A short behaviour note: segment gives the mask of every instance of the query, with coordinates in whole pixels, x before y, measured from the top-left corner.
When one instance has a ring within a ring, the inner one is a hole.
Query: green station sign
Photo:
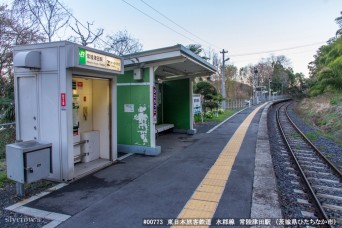
[[[100,68],[110,70],[117,71],[121,71],[121,59],[97,53],[87,50],[79,48],[79,65],[83,65]]]

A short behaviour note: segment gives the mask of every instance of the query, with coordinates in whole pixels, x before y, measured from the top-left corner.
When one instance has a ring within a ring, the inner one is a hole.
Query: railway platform
[[[54,220],[45,227],[139,227],[151,225],[158,226],[177,226],[202,225],[206,226],[225,225],[235,226],[244,225],[259,225],[273,219],[280,219],[282,215],[279,206],[272,162],[269,151],[267,128],[267,110],[269,103],[244,109],[217,128],[209,133],[203,133],[195,135],[167,134],[158,137],[158,143],[163,146],[163,151],[159,156],[155,157],[140,155],[133,155],[116,164],[74,182],[43,197],[23,205],[24,210],[39,213],[48,212],[66,218],[59,220]],[[257,219],[266,219],[261,222]]]

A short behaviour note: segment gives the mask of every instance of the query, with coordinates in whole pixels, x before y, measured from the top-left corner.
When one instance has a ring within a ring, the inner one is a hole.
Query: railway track
[[[279,152],[290,161],[287,174],[294,177],[292,183],[296,186],[293,191],[299,196],[297,199],[298,204],[301,204],[301,212],[303,217],[323,219],[337,222],[338,226],[342,226],[342,172],[332,164],[307,138],[296,126],[291,120],[287,114],[287,108],[290,103],[288,102],[282,105],[279,105],[276,114],[276,120],[286,149]],[[290,165],[294,163],[294,167]]]

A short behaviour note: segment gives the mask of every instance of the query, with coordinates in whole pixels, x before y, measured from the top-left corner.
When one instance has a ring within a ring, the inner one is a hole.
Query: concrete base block
[[[176,133],[186,134],[187,133],[187,129],[173,129],[173,132]]]
[[[175,133],[179,133],[193,135],[197,133],[197,130],[195,129],[173,129],[174,134]]]
[[[152,147],[141,146],[133,145],[128,145],[118,144],[118,151],[120,152],[127,153],[142,154],[152,156],[156,156],[160,154],[161,152],[161,148],[160,146]]]
[[[196,134],[197,133],[197,129],[189,129],[188,131],[187,129],[187,134],[192,135]]]

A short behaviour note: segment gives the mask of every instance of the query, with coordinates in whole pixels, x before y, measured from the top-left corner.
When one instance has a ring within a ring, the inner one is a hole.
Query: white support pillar
[[[156,134],[155,127],[156,123],[154,123],[154,100],[153,100],[155,84],[155,70],[159,67],[150,67],[149,70],[150,91],[150,137],[151,147],[156,147]]]
[[[189,79],[189,84],[190,102],[189,100],[190,104],[190,129],[193,130],[194,128],[193,129],[194,120],[193,105],[193,83],[191,79],[189,77],[188,81]]]
[[[111,81],[111,113],[111,132],[112,130],[111,139],[112,143],[111,144],[112,148],[111,149],[111,155],[112,161],[113,161],[117,160],[117,156],[118,152],[117,147],[117,85],[117,77],[113,77],[113,78]]]

